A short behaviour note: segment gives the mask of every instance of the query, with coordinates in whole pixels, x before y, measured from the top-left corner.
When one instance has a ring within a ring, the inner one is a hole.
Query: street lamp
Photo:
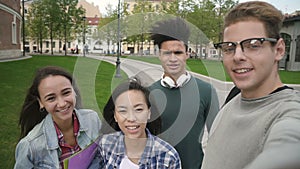
[[[121,43],[120,45],[120,0],[118,0],[118,30],[117,39],[118,37],[117,46],[117,55],[116,68],[116,72],[115,76],[116,78],[120,78],[122,77],[120,73],[120,63],[121,65],[120,58],[120,53],[121,55],[120,49],[121,51],[120,47]]]
[[[64,54],[66,57],[67,55],[67,24],[68,20],[67,22],[67,17],[69,6],[68,7],[65,3],[65,7],[64,20],[64,34],[65,38],[64,36],[65,40],[64,38],[65,43],[64,41],[65,45],[64,43],[64,51],[65,49]]]
[[[23,44],[22,48],[23,46],[23,56],[25,56],[25,41],[26,43],[25,38],[25,5],[24,4],[25,2],[24,1],[26,0],[22,0],[22,34],[23,38],[22,36],[23,40],[22,38]]]
[[[86,39],[85,34],[86,30],[85,32],[86,26],[86,16],[85,16],[82,18],[84,22],[83,33],[83,57],[85,57],[86,52],[85,39]]]

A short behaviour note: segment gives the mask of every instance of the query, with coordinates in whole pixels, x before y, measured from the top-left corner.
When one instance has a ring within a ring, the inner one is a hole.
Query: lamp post
[[[24,3],[25,0],[22,0],[22,37],[23,35],[22,39],[23,43],[22,49],[23,47],[23,56],[25,56],[25,41],[26,43],[25,38],[25,4],[24,6],[25,1]]]
[[[120,63],[121,65],[120,58],[120,53],[121,55],[120,49],[121,51],[120,47],[121,43],[120,45],[120,0],[118,0],[118,28],[117,39],[118,37],[117,41],[118,39],[117,44],[117,55],[116,68],[116,72],[115,77],[117,78],[121,78],[120,69]]]
[[[86,53],[85,39],[86,39],[85,35],[86,29],[85,31],[86,27],[86,16],[85,16],[82,18],[84,23],[83,32],[83,57],[85,57]]]
[[[64,39],[65,37],[64,42],[64,48],[65,52],[64,50],[64,55],[67,56],[67,23],[68,21],[67,20],[68,6],[65,6],[64,21],[65,21],[64,24],[64,37],[65,35]]]

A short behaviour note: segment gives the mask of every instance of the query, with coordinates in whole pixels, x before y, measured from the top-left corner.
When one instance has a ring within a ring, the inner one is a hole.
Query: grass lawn
[[[0,84],[1,89],[0,92],[1,97],[0,100],[0,134],[1,132],[0,141],[0,160],[1,158],[0,168],[7,169],[13,168],[14,162],[14,155],[15,147],[18,141],[19,135],[19,128],[18,124],[19,112],[23,103],[26,93],[33,78],[36,69],[47,65],[55,65],[63,67],[73,73],[76,79],[81,92],[82,99],[84,107],[96,110],[99,114],[111,93],[111,89],[115,87],[121,80],[128,78],[122,71],[122,79],[119,79],[114,78],[115,66],[108,63],[92,59],[80,57],[62,56],[33,56],[33,58],[19,61],[5,62],[0,63],[0,75],[1,79]]]
[[[218,79],[224,81],[231,81],[229,77],[225,71],[222,62],[213,60],[206,60],[192,59],[188,59],[187,62],[187,69],[197,73]],[[300,71],[290,71],[280,70],[279,73],[281,79],[283,83],[288,84],[300,84]],[[141,57],[137,56],[123,56],[132,59],[143,61],[155,64],[160,64],[158,57],[154,57],[144,56]]]

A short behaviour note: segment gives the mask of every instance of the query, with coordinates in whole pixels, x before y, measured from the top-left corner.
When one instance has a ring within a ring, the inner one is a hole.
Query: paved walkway
[[[27,55],[25,56],[23,56],[15,58],[10,58],[0,59],[0,62],[5,62],[14,61],[28,59],[32,57]]]

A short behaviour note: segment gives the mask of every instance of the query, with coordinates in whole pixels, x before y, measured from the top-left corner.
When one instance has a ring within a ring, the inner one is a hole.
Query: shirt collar
[[[79,122],[75,112],[73,111],[72,117],[73,121],[73,128],[74,136],[77,137],[79,132]],[[65,142],[63,134],[60,130],[55,122],[53,121],[54,122],[54,126],[56,131],[57,136],[59,145],[61,146],[65,144]]]

